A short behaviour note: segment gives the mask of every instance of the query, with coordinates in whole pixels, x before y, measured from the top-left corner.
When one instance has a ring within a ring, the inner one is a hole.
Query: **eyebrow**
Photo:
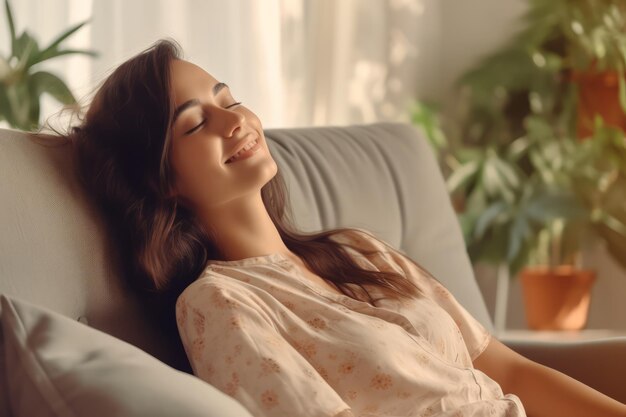
[[[173,125],[176,121],[180,114],[187,109],[201,104],[197,98],[188,100],[176,108],[173,115],[171,124]],[[218,94],[223,88],[227,88],[230,87],[225,83],[219,82],[213,86],[212,91],[214,96]]]

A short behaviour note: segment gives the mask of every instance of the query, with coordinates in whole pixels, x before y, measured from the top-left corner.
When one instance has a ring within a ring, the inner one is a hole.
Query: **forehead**
[[[174,101],[177,105],[182,103],[189,99],[198,97],[200,92],[209,90],[212,86],[218,82],[213,76],[200,67],[194,64],[184,60],[175,59],[170,62],[172,92]]]

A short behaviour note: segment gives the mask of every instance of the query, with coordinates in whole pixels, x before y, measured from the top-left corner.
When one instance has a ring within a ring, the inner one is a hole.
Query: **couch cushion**
[[[21,131],[0,129],[0,293],[10,294],[73,318],[85,317],[89,325],[135,345],[177,369],[189,371],[189,365],[179,343],[162,343],[172,337],[163,334],[157,323],[152,321],[122,280],[114,248],[96,208],[86,198],[74,174],[69,145],[58,145]]]
[[[459,224],[446,189],[444,180],[433,152],[424,136],[413,126],[400,123],[375,123],[375,124],[334,127],[315,127],[267,130],[268,143],[273,156],[286,179],[296,222],[304,231],[323,230],[340,226],[365,228],[382,238],[421,264],[446,286],[463,306],[486,328],[493,332],[493,326],[471,266]]]
[[[7,378],[6,365],[6,361],[4,351],[4,336],[2,331],[2,327],[0,324],[0,417],[13,417],[9,407],[9,401],[8,386],[9,382]],[[0,307],[0,313],[1,311],[1,305]]]
[[[10,383],[7,389],[12,415],[16,417],[77,416],[110,417],[152,416],[252,417],[238,402],[200,379],[170,367],[132,345],[48,309],[39,307],[18,298],[0,294],[0,315],[3,344],[0,348],[5,363],[4,376]]]

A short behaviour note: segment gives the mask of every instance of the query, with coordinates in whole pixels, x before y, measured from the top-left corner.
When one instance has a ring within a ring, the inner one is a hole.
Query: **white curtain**
[[[433,16],[436,12],[436,3],[417,0],[364,1],[360,0],[313,0],[283,1],[282,30],[282,43],[283,79],[285,101],[290,104],[284,113],[286,122],[298,125],[312,125],[362,123],[384,120],[407,119],[410,101],[417,95],[418,67],[423,52],[420,43],[427,31],[438,31],[438,24],[425,24],[426,3],[431,4]]]
[[[434,0],[122,0],[12,0],[18,32],[26,28],[43,44],[71,25],[88,18],[92,21],[68,40],[67,47],[96,49],[101,55],[95,59],[79,56],[59,58],[46,66],[63,77],[78,97],[86,96],[116,66],[162,37],[173,37],[182,45],[186,59],[198,64],[217,78],[229,84],[235,96],[259,115],[265,127],[279,127],[363,123],[385,120],[407,120],[411,100],[417,96],[431,96],[437,93],[437,67],[440,38],[439,2]],[[58,110],[58,105],[50,98],[44,101],[44,115]],[[8,31],[1,31],[0,52],[8,52]]]

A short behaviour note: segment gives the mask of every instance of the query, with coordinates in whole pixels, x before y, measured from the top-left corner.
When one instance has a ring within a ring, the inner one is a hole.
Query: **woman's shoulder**
[[[204,273],[186,287],[180,294],[177,299],[176,305],[192,302],[196,299],[200,301],[209,299],[215,302],[227,300],[233,301],[242,301],[242,299],[249,299],[254,297],[250,288],[244,285],[239,281],[231,279],[226,279],[220,274],[214,273],[208,268]]]

